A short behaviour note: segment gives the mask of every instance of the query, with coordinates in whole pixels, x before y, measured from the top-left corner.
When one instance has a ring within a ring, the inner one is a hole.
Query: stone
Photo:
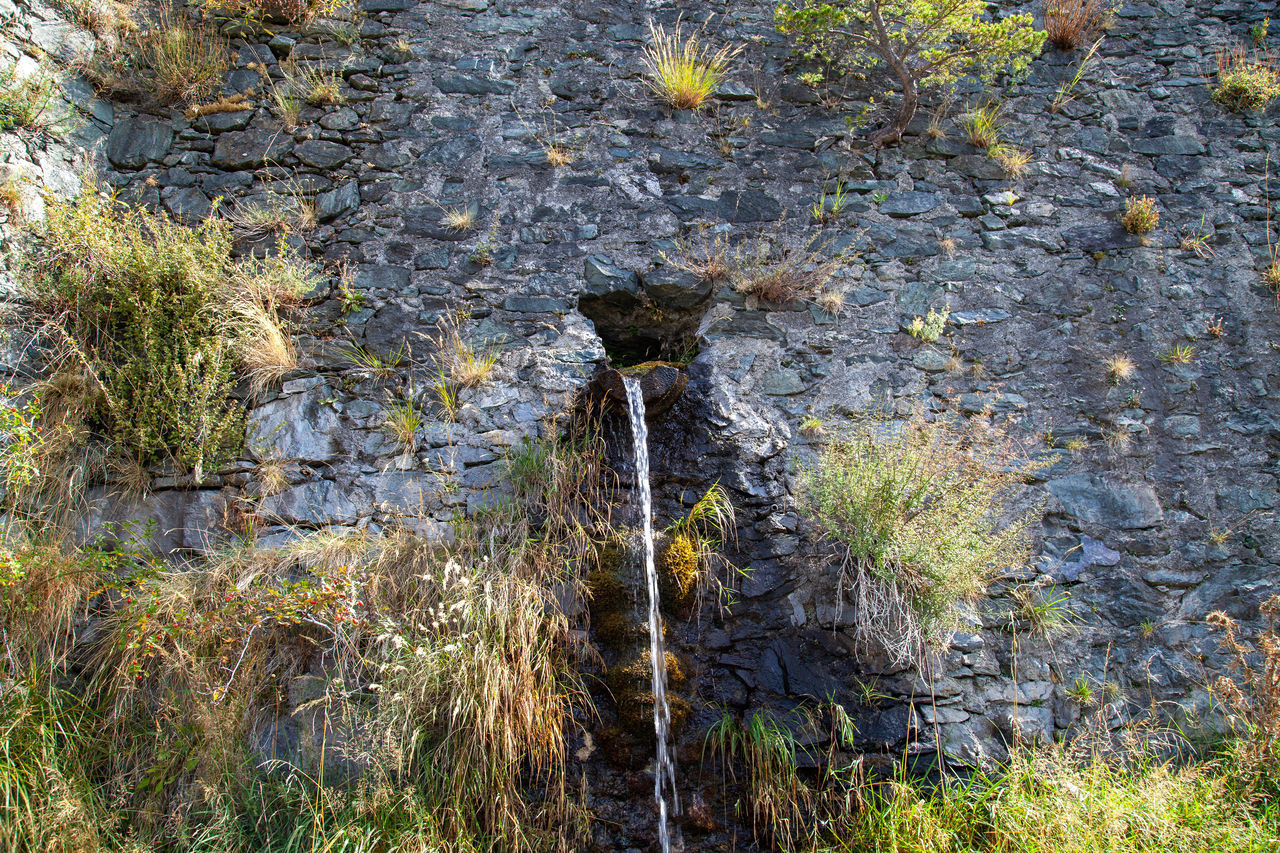
[[[443,489],[442,481],[436,475],[413,471],[393,471],[380,474],[372,478],[372,495],[375,508],[383,512],[398,515],[421,515]]]
[[[587,286],[585,293],[594,296],[606,297],[606,303],[632,305],[640,292],[639,278],[635,272],[623,269],[611,263],[608,258],[600,255],[591,255],[584,260],[584,276]]]
[[[1126,483],[1092,474],[1073,474],[1048,482],[1048,490],[1061,504],[1065,514],[1083,523],[1104,525],[1116,529],[1143,529],[1156,526],[1163,521],[1163,512],[1154,489],[1150,485]]]
[[[684,391],[688,378],[684,372],[673,366],[660,362],[648,362],[623,370],[608,368],[598,371],[588,383],[586,391],[587,399],[600,403],[606,402],[625,411],[628,403],[624,377],[630,375],[638,380],[645,405],[646,418],[656,417],[671,407]]]
[[[354,211],[359,207],[360,199],[359,186],[357,181],[353,179],[345,182],[330,191],[317,194],[315,200],[316,218],[319,223],[328,223],[346,214]]]
[[[796,371],[784,368],[771,371],[764,375],[757,386],[760,393],[773,396],[789,396],[804,392],[807,386]]]
[[[686,310],[702,304],[710,297],[713,289],[713,283],[703,279],[686,270],[678,269],[669,265],[664,266],[645,274],[642,283],[645,293],[655,304],[665,308],[680,310]]]
[[[308,392],[293,395],[259,406],[250,413],[247,433],[249,449],[259,456],[272,455],[282,459],[315,462],[327,461],[335,456],[339,448],[337,436],[339,425],[338,415],[322,398],[329,392],[323,386]]]
[[[353,151],[347,146],[332,142],[312,139],[304,141],[296,145],[294,152],[298,159],[305,164],[321,170],[331,170],[344,163],[353,155]]]
[[[210,161],[217,167],[234,170],[255,168],[279,159],[288,152],[292,144],[292,139],[276,130],[248,130],[224,133],[219,136]]]
[[[904,191],[890,194],[888,198],[879,204],[879,211],[888,215],[900,218],[913,216],[928,212],[936,207],[940,203],[937,194],[933,193],[914,191]]]
[[[342,488],[330,480],[314,480],[284,490],[261,501],[260,510],[268,519],[283,523],[317,526],[354,523],[358,518],[357,508]]]
[[[436,76],[434,80],[437,87],[442,93],[451,94],[473,94],[477,95],[504,94],[514,91],[515,85],[512,81],[483,78],[471,75],[458,73],[450,73]]]
[[[164,157],[172,144],[173,134],[171,127],[159,121],[139,117],[125,119],[116,123],[108,136],[106,153],[110,164],[121,169],[140,169],[150,162],[158,161]]]
[[[722,217],[732,223],[773,222],[782,216],[782,208],[778,201],[760,190],[746,190],[744,191],[728,191],[722,194],[717,204]]]

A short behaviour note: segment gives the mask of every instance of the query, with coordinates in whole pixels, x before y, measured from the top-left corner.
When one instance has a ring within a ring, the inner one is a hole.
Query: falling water
[[[641,505],[644,539],[644,557],[649,599],[649,628],[654,704],[654,722],[656,738],[655,799],[659,814],[659,837],[663,853],[670,853],[667,800],[664,794],[664,786],[669,788],[673,813],[679,813],[679,804],[675,788],[674,771],[667,744],[670,716],[666,693],[665,655],[659,606],[659,591],[654,555],[654,543],[651,519],[651,497],[644,399],[638,381],[632,378],[624,378],[633,440],[636,475]]]

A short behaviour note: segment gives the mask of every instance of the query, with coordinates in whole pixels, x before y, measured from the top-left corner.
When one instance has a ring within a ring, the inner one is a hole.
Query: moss
[[[597,638],[606,648],[620,653],[632,646],[642,638],[643,632],[640,625],[624,610],[616,610],[610,609],[593,614],[592,623]]]
[[[662,552],[659,562],[661,592],[664,603],[669,603],[674,609],[685,610],[692,606],[701,574],[701,557],[697,545],[688,534],[680,533],[673,537]]]
[[[624,376],[638,378],[645,376],[652,372],[659,367],[669,367],[677,369],[681,369],[684,365],[673,362],[657,360],[651,360],[627,367],[619,368],[619,372]]]
[[[605,679],[616,696],[642,685],[647,689],[650,685],[652,674],[649,651],[645,650],[626,663],[621,663],[609,669]],[[674,654],[668,651],[665,655],[666,670],[668,687],[674,689],[678,688],[686,682],[687,677],[679,660]]]

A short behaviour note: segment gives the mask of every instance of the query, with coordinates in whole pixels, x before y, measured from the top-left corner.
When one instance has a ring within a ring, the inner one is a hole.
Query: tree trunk
[[[898,73],[903,89],[902,103],[897,114],[890,123],[871,134],[869,138],[874,147],[880,148],[900,142],[903,133],[917,110],[918,98],[914,80],[904,66],[894,68]]]

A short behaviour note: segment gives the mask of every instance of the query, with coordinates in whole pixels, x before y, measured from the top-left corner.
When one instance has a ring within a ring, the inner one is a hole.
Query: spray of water
[[[654,723],[656,739],[655,799],[659,815],[659,837],[663,853],[670,853],[667,798],[664,791],[669,791],[672,813],[680,813],[668,743],[670,713],[666,695],[665,653],[660,615],[658,579],[655,565],[654,544],[651,516],[651,496],[644,399],[638,381],[632,378],[624,378],[633,440],[635,466],[644,536],[644,559],[649,599],[649,629],[654,705]]]

